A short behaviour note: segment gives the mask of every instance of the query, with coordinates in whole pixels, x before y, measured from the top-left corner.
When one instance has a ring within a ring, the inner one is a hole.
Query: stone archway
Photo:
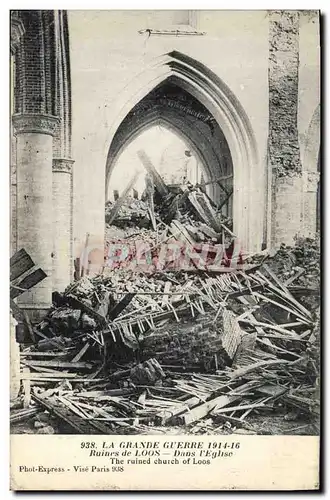
[[[229,149],[233,172],[233,183],[234,193],[233,208],[234,232],[240,240],[245,251],[248,252],[260,250],[263,236],[264,174],[260,165],[253,131],[248,118],[242,106],[224,82],[205,66],[197,61],[178,52],[174,51],[157,59],[143,72],[134,79],[124,90],[118,100],[115,119],[110,129],[109,145],[106,172],[110,172],[116,140],[116,134],[122,123],[136,105],[140,102],[154,89],[167,80],[192,96],[206,109],[220,130]],[[191,141],[192,136],[187,132]],[[168,120],[173,124],[173,119]]]
[[[208,181],[214,181],[221,176],[230,177],[233,172],[232,161],[228,144],[222,132],[217,123],[205,107],[191,95],[172,83],[170,77],[145,97],[130,111],[120,125],[113,139],[108,155],[106,169],[106,193],[108,189],[109,180],[114,166],[122,151],[141,134],[146,130],[154,126],[159,125],[173,132],[185,140],[203,165]],[[217,202],[220,197],[221,187],[215,182],[209,185],[210,196]]]

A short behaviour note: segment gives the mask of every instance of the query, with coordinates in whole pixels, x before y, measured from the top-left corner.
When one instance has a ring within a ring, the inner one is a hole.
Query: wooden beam
[[[85,368],[90,369],[94,366],[92,364],[85,362],[79,362],[56,360],[21,360],[22,363],[33,367],[34,366],[48,367],[57,368],[70,368],[68,369]]]
[[[230,191],[224,199],[218,206],[218,210],[222,210],[221,209],[228,201],[233,194],[233,189],[230,190]]]
[[[226,175],[210,181],[203,183],[196,184],[196,187],[204,187],[204,186],[213,184],[217,183],[220,185],[219,183],[225,180],[229,180],[229,179],[233,178],[233,174],[229,174],[231,175]]]
[[[139,150],[137,153],[138,157],[146,169],[148,173],[152,176],[155,186],[158,192],[161,196],[167,196],[169,192],[167,187],[164,181],[153,165],[150,159],[144,150]]]
[[[21,249],[13,255],[10,259],[10,282],[17,278],[30,269],[34,267],[34,263],[29,254],[24,250],[26,249]]]
[[[40,268],[34,271],[26,276],[18,283],[14,285],[11,285],[10,298],[13,299],[17,297],[23,293],[27,290],[31,288],[47,277],[46,273]]]
[[[166,409],[161,410],[155,417],[157,425],[171,425],[172,422],[175,422],[176,417],[180,414],[193,407],[197,405],[201,402],[199,397],[194,396],[185,401],[179,402],[175,405]]]
[[[217,233],[221,233],[221,225],[213,208],[204,193],[200,192],[199,193],[195,192],[191,192],[188,196],[189,201],[196,211],[203,222],[212,227]]]
[[[107,218],[106,223],[111,224],[114,219],[115,219],[120,209],[124,203],[131,189],[132,189],[136,182],[140,174],[140,172],[136,172],[132,178],[127,185],[122,194],[116,201],[114,206],[110,212],[109,216]]]
[[[222,395],[215,398],[189,410],[183,414],[180,415],[175,419],[177,424],[187,425],[197,421],[205,417],[206,415],[217,407],[217,409],[224,407],[238,399],[241,399],[241,396],[232,396]]]

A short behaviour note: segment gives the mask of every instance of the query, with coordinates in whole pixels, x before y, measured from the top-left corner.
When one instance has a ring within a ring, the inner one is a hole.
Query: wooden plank
[[[30,269],[35,265],[32,259],[28,253],[22,248],[13,255],[10,259],[10,281],[14,280]]]
[[[126,396],[132,394],[133,394],[137,391],[134,389],[124,388],[121,388],[117,389],[112,389],[100,391],[81,391],[77,396],[80,398],[95,399],[100,400],[100,398],[103,398],[103,400],[113,400],[113,397],[120,396]]]
[[[306,272],[306,269],[302,268],[296,274],[285,281],[284,284],[286,286],[290,285],[292,283]]]
[[[14,301],[13,299],[10,299],[10,308],[13,315],[16,321],[21,322],[25,321],[24,320],[24,317],[23,312],[20,308]]]
[[[202,258],[200,253],[198,257],[199,262],[199,266],[196,264],[195,259],[191,259],[191,252],[194,253],[194,247],[197,242],[190,236],[188,232],[182,224],[178,220],[173,220],[169,228],[174,237],[179,241],[182,241],[181,234],[184,242],[185,240],[188,244],[188,247],[190,251],[189,257],[195,269],[199,271],[202,270],[202,271],[207,270],[206,265]],[[186,272],[190,269],[185,269]]]
[[[177,424],[182,425],[187,425],[197,421],[203,418],[210,412],[216,408],[221,408],[226,406],[232,402],[236,400],[241,398],[241,396],[232,396],[222,395],[215,398],[189,410],[175,419]]]
[[[24,367],[26,368],[23,368],[23,374],[27,377],[23,379],[23,385],[24,395],[23,404],[23,408],[29,408],[31,400],[31,384],[29,378],[30,370],[28,367]]]
[[[102,425],[101,423],[89,421],[88,420],[88,424],[85,419],[80,419],[72,416],[69,411],[64,411],[66,409],[60,408],[55,405],[48,399],[44,398],[40,395],[34,394],[33,399],[38,403],[43,406],[49,411],[53,413],[62,420],[63,420],[67,423],[80,434],[109,434],[109,428]],[[93,429],[90,428],[93,427]]]
[[[171,424],[175,425],[175,421],[178,415],[193,407],[197,405],[201,402],[200,398],[194,396],[183,402],[178,402],[178,404],[172,406],[156,414],[155,421],[156,425],[171,425]]]
[[[171,224],[171,227],[174,226],[182,233],[185,238],[189,243],[189,244],[193,246],[197,243],[195,239],[190,235],[186,229],[183,224],[181,224],[178,220],[174,219]]]
[[[215,231],[205,223],[200,223],[199,228],[207,237],[212,238],[218,239],[220,235],[221,234]]]
[[[221,232],[221,226],[218,220],[217,220],[215,212],[208,201],[203,193],[190,192],[188,196],[189,201],[203,222],[211,226],[217,233]]]
[[[167,294],[171,291],[170,290],[172,283],[170,281],[166,281],[165,283],[162,302],[161,303],[161,307],[163,307],[167,304],[169,300],[169,295]]]
[[[299,334],[293,331],[287,330],[284,328],[274,325],[262,322],[257,322],[251,314],[251,319],[245,319],[243,318],[239,319],[239,322],[250,324],[257,327],[260,327],[276,331],[282,335],[286,335],[290,338],[299,340],[300,338]]]
[[[29,352],[25,351],[22,351],[20,354],[21,357],[62,357],[67,355],[67,353],[65,352],[45,352],[33,351]]]
[[[135,172],[134,176],[131,179],[124,190],[122,194],[116,201],[114,206],[111,210],[109,215],[106,218],[106,223],[111,224],[116,217],[120,209],[124,203],[131,189],[132,189],[136,182],[140,174],[140,172]]]
[[[312,319],[312,316],[310,312],[300,303],[296,300],[288,289],[277,277],[267,265],[268,264],[263,264],[263,266],[271,277],[272,277],[276,284],[280,287],[279,293],[288,300],[307,316],[307,318]],[[281,294],[280,292],[281,290],[282,292]]]
[[[10,295],[10,299],[14,299],[37,284],[41,281],[47,277],[46,273],[40,268],[25,276],[19,283],[15,284],[15,286],[11,285]]]
[[[82,348],[71,361],[72,363],[80,361],[80,360],[87,351],[90,346],[89,342],[86,342],[84,346]]]
[[[234,238],[236,235],[226,226],[222,223],[220,223],[221,228],[231,236]]]
[[[82,368],[86,368],[90,369],[94,366],[90,363],[82,362],[60,361],[62,360],[29,360],[28,362],[30,366],[41,366],[57,368],[69,368],[73,369]],[[22,363],[27,363],[27,361],[22,360]]]
[[[79,309],[84,312],[93,317],[100,325],[105,327],[107,326],[107,322],[105,318],[100,314],[92,308],[82,302],[72,295],[68,295],[64,297],[65,301],[75,309]]]
[[[167,187],[165,183],[162,178],[153,165],[150,159],[144,150],[138,150],[137,155],[140,160],[146,169],[148,173],[152,176],[155,186],[155,187],[160,195],[165,197],[167,196],[169,192]]]
[[[223,182],[224,180],[228,180],[232,178],[233,178],[233,174],[229,174],[229,175],[222,176],[214,180],[209,181],[202,183],[196,184],[196,187],[203,187],[212,184]]]
[[[35,408],[30,408],[25,410],[21,410],[10,415],[10,424],[18,423],[30,418],[40,412],[40,408],[34,407]]]
[[[117,318],[117,317],[127,306],[132,300],[136,294],[134,293],[127,293],[120,302],[115,305],[110,311],[108,314],[108,318],[111,322],[112,321]]]
[[[23,380],[29,379],[30,380],[40,379],[41,380],[50,380],[48,381],[70,378],[70,379],[77,378],[77,374],[75,373],[64,373],[58,372],[57,374],[49,373],[31,373],[31,372],[28,374],[24,372],[20,374],[20,379]],[[27,364],[29,364],[28,361]]]
[[[290,388],[272,384],[266,384],[258,388],[256,388],[256,391],[262,394],[276,398],[284,394],[289,391]]]
[[[23,363],[21,363],[22,366],[26,366],[30,367],[35,371],[33,372],[38,372],[44,374],[44,375],[48,374],[52,374],[49,376],[57,376],[57,375],[61,376],[65,373],[70,373],[66,371],[65,372],[61,371],[55,370],[51,368],[36,366],[35,365],[31,366],[28,360]]]
[[[249,404],[237,406],[233,407],[225,408],[216,407],[214,411],[214,415],[218,415],[218,413],[228,413],[236,411],[247,410],[261,408],[265,406],[266,400],[262,402]],[[267,400],[271,399],[272,398],[267,398]]]
[[[255,430],[255,428],[251,425],[245,422],[239,418],[226,415],[219,413],[217,414],[212,412],[212,416],[215,423],[219,423],[224,422],[222,423],[230,422],[228,423],[233,424],[238,428],[244,428],[248,430]]]
[[[287,364],[292,365],[292,362],[291,362],[287,360],[268,360],[266,361],[260,361],[244,367],[239,368],[231,373],[230,372],[230,377],[232,380],[239,377],[243,377],[252,372],[260,369],[272,366],[278,366]]]
[[[218,206],[218,207],[219,212],[223,206],[227,203],[228,203],[228,202],[230,198],[233,194],[233,187],[228,194],[224,199]]]
[[[22,309],[23,317],[24,317],[24,321],[28,329],[30,337],[33,343],[37,342],[36,341],[35,335],[33,329],[28,315],[26,311]]]
[[[260,298],[265,301],[271,303],[284,310],[285,310],[294,316],[303,320],[306,320],[306,317],[300,313],[292,309],[281,303],[277,302],[272,299],[257,292],[253,292],[253,296]]]

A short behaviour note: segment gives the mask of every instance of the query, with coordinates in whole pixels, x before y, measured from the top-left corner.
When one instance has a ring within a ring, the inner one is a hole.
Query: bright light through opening
[[[194,185],[206,181],[206,173],[201,161],[189,145],[178,135],[163,126],[158,125],[152,127],[141,134],[129,144],[119,156],[111,173],[108,190],[108,200],[114,200],[114,191],[117,191],[120,196],[137,171],[140,174],[134,186],[137,193],[138,198],[140,198],[145,188],[145,179],[146,171],[137,155],[137,150],[144,150],[157,170],[164,180],[166,184],[181,184],[185,182],[189,182]]]

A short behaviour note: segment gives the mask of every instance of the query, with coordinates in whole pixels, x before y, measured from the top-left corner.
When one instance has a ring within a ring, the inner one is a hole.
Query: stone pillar
[[[302,167],[300,157],[300,148],[298,138],[297,118],[298,100],[299,56],[299,11],[270,11],[269,45],[269,129],[268,156],[270,164],[272,193],[271,219],[271,229],[270,242],[272,246],[278,247],[281,243],[294,244],[294,237],[301,231],[302,207],[301,201],[302,193]]]
[[[53,269],[52,273],[53,283],[53,290],[62,292],[70,282],[72,278],[72,189],[72,166],[74,161],[70,159],[57,158],[53,160],[53,227]]]
[[[294,245],[296,235],[301,237],[302,223],[302,176],[296,176],[280,177],[276,177],[273,189],[273,227],[272,225],[273,239],[272,246],[278,248],[283,243],[290,245]]]
[[[22,308],[31,311],[32,317],[41,317],[51,304],[52,282],[51,274],[52,272],[53,230],[52,226],[53,218],[52,191],[52,144],[54,132],[58,119],[51,115],[33,114],[18,114],[13,116],[13,123],[17,139],[17,249],[24,248],[30,254],[36,265],[41,267],[48,276],[36,286],[21,295],[18,300]]]
[[[302,235],[308,237],[314,238],[317,228],[317,206],[318,186],[320,175],[320,173],[315,171],[307,171],[303,173],[302,183],[303,197],[302,224]]]

